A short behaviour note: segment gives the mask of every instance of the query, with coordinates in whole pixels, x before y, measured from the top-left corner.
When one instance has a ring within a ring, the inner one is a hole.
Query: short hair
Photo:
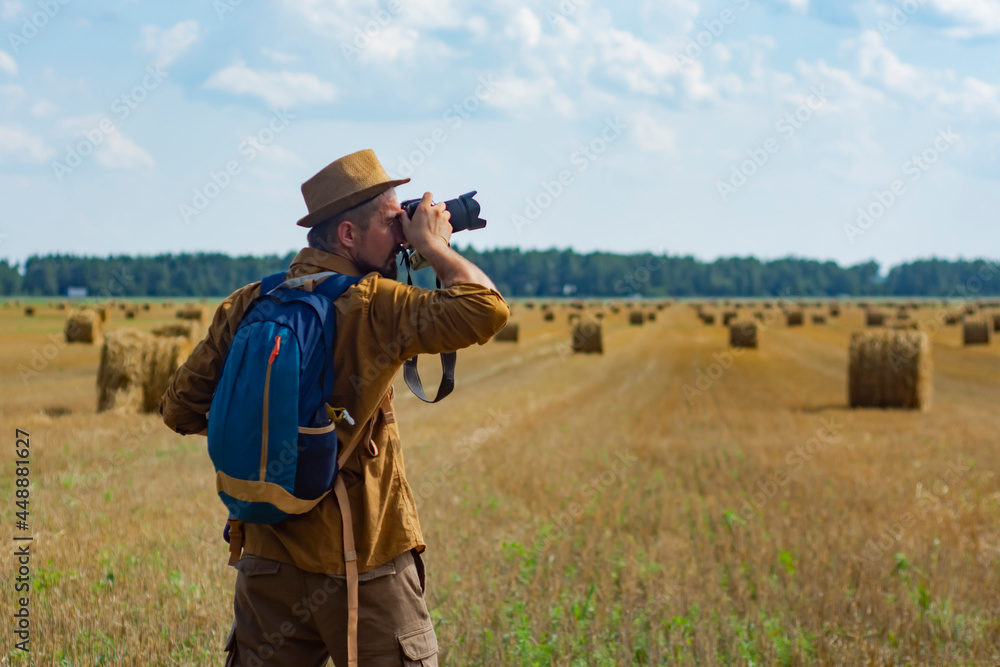
[[[355,224],[363,231],[367,231],[372,220],[388,198],[395,195],[394,188],[389,189],[371,199],[367,200],[356,206],[340,213],[310,228],[307,234],[307,242],[309,247],[329,253],[333,252],[338,246],[337,231],[341,223],[348,220]]]

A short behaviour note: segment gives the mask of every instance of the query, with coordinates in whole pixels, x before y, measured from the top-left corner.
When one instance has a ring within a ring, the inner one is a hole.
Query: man
[[[403,361],[416,354],[445,352],[487,342],[506,322],[510,309],[485,273],[450,248],[450,214],[426,192],[411,220],[400,207],[393,188],[410,180],[390,180],[372,151],[364,150],[336,160],[301,186],[309,213],[297,223],[309,228],[308,245],[295,258],[286,275],[290,278],[327,271],[364,277],[335,301],[337,339],[334,352],[336,379],[330,406],[346,407],[355,420],[353,427],[341,422],[337,430],[342,447],[359,442],[341,469],[350,506],[359,579],[357,657],[360,665],[437,665],[437,642],[424,599],[424,575],[420,553],[425,549],[412,492],[406,480],[392,400],[392,383]],[[347,665],[348,615],[344,535],[339,504],[332,492],[311,511],[274,525],[245,524],[229,533],[238,572],[235,589],[233,630],[227,643],[228,665],[325,665],[329,655],[339,667]],[[182,434],[206,433],[208,408],[232,338],[248,304],[259,294],[259,281],[237,290],[218,307],[208,334],[173,377],[159,409],[167,426]],[[434,267],[444,289],[426,290],[397,283],[397,256],[407,241]]]

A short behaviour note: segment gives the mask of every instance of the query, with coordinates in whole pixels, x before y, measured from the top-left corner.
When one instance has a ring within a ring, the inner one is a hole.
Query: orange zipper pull
[[[275,336],[275,344],[268,361],[268,365],[271,365],[279,353],[280,349],[280,344],[281,340],[280,336]]]

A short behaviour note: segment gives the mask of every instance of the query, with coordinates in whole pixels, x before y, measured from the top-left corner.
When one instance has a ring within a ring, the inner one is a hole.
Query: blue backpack
[[[208,451],[216,470],[217,491],[230,512],[230,520],[270,525],[309,511],[332,490],[337,474],[338,443],[335,425],[342,419],[354,423],[347,411],[328,406],[334,383],[333,351],[335,336],[335,310],[332,302],[361,278],[327,272],[286,280],[284,271],[262,279],[260,295],[249,305],[229,347],[209,412]]]

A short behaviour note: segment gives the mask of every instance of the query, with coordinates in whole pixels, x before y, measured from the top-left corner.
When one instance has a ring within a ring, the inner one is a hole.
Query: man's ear
[[[342,221],[337,227],[337,238],[339,246],[346,249],[353,249],[359,243],[359,228],[350,221]]]

